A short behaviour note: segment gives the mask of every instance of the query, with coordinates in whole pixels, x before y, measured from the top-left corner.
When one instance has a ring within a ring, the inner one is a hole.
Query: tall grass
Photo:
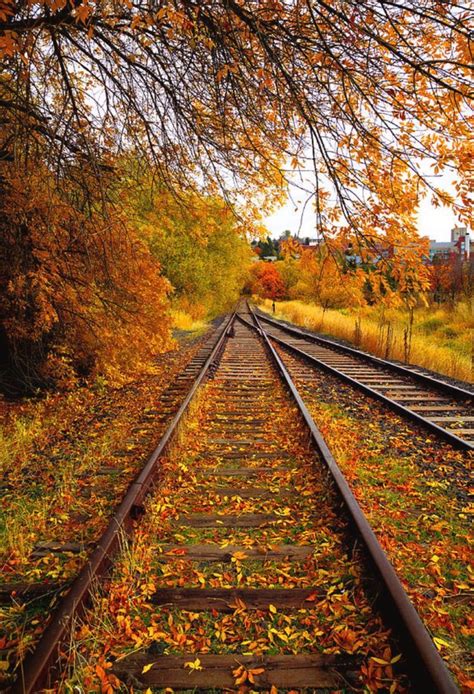
[[[207,327],[207,323],[204,319],[195,318],[184,310],[176,309],[172,309],[171,314],[174,328],[179,330],[199,333],[204,331]]]
[[[10,469],[14,461],[19,457],[26,458],[33,448],[33,441],[41,436],[42,432],[42,424],[43,408],[37,407],[37,411],[33,416],[27,417],[20,417],[13,419],[8,428],[4,423],[0,428],[0,474],[3,475],[6,471]]]
[[[377,356],[404,361],[406,354],[405,334],[408,324],[407,313],[399,309],[382,309],[378,307],[366,307],[359,309],[329,309],[325,311],[318,305],[295,301],[277,302],[275,316],[312,330],[343,339]],[[455,378],[473,382],[473,322],[472,307],[466,303],[461,303],[455,308],[420,308],[416,310],[409,359],[410,363],[436,371]],[[263,310],[271,313],[271,301],[267,300],[260,303]]]
[[[196,319],[191,316],[185,311],[181,311],[177,309],[170,312],[173,320],[173,327],[179,330],[184,330],[192,332],[201,332],[205,330],[207,326],[207,324],[205,320]]]

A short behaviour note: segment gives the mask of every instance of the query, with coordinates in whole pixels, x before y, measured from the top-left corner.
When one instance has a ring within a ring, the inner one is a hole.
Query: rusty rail
[[[334,367],[303,350],[274,335],[270,335],[270,339],[276,342],[286,349],[310,363],[332,374],[370,396],[379,400],[399,414],[430,430],[460,450],[474,450],[473,444],[456,435],[455,430],[451,431],[440,426],[407,407]],[[312,335],[304,331],[281,324],[276,321],[258,314],[258,319],[268,322],[286,332],[328,346],[332,349],[338,348],[343,353],[348,353],[372,362],[376,365],[399,372],[431,387],[448,393],[457,400],[474,400],[473,394],[456,386],[443,382],[429,376],[413,372],[409,369],[378,358],[348,347],[344,347],[330,341]]]
[[[262,327],[256,315],[249,306],[255,325],[239,316],[237,318],[257,331],[267,347],[286,386],[296,403],[314,444],[331,475],[372,564],[381,582],[388,604],[384,605],[385,610],[402,633],[405,645],[405,654],[411,663],[413,676],[420,686],[420,691],[427,691],[439,694],[455,694],[459,691],[418,614],[403,587],[392,565],[385,554],[376,536],[364,515],[347,482],[291,378],[286,368]]]
[[[453,384],[438,379],[433,376],[415,371],[400,364],[395,363],[349,346],[340,344],[329,339],[321,337],[310,332],[277,320],[260,312],[254,312],[258,319],[271,324],[290,334],[293,334],[339,352],[357,357],[375,365],[383,367],[412,378],[427,386],[435,388],[444,392],[456,398],[474,402],[474,393]]]
[[[55,678],[54,668],[60,647],[65,643],[74,619],[84,606],[90,594],[94,581],[110,567],[119,548],[122,534],[131,528],[133,521],[144,512],[143,502],[153,482],[160,472],[159,461],[174,438],[178,426],[201,384],[207,376],[225,343],[236,316],[235,311],[226,322],[214,347],[173,419],[142,470],[129,488],[86,564],[74,581],[50,621],[33,652],[25,658],[21,665],[21,672],[18,680],[11,690],[19,694],[28,694],[39,691]]]

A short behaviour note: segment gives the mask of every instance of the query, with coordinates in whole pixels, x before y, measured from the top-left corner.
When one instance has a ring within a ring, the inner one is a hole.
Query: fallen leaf
[[[199,658],[196,658],[195,661],[191,661],[185,662],[184,666],[186,669],[186,667],[190,669],[190,673],[192,671],[202,670],[204,668],[201,666],[201,662]]]

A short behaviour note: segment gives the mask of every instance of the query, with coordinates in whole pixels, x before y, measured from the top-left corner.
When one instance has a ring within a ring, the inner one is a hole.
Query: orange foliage
[[[2,216],[0,250],[0,335],[4,356],[3,368],[26,389],[50,383],[70,385],[80,376],[100,371],[117,381],[121,379],[124,368],[137,364],[138,358],[161,351],[169,345],[169,319],[167,315],[168,281],[159,275],[159,266],[148,250],[110,204],[97,215],[93,206],[72,204],[70,200],[78,197],[79,191],[71,185],[61,194],[48,170],[39,164],[27,173],[9,163],[3,166],[3,190],[0,200]]]
[[[285,285],[278,269],[274,263],[266,262],[258,262],[253,265],[251,271],[251,292],[262,298],[277,299],[283,299],[286,294],[286,290]]]
[[[436,301],[443,301],[447,300],[453,302],[455,298],[459,298],[464,294],[466,298],[470,299],[473,293],[474,263],[472,257],[465,263],[461,256],[456,253],[452,253],[449,257],[445,258],[441,257],[435,257],[429,267],[430,277],[430,288]]]
[[[318,249],[313,248],[303,250],[297,263],[298,273],[298,280],[290,290],[291,298],[301,298],[318,303],[325,309],[360,305],[364,303],[363,291],[366,275],[362,269],[344,268],[342,259],[329,251],[328,247],[324,246]]]
[[[281,185],[290,178],[288,161],[294,171],[314,161],[315,186],[307,192],[314,202],[318,227],[326,237],[348,221],[361,238],[395,227],[402,233],[422,194],[432,195],[438,204],[451,204],[464,224],[472,221],[469,181],[472,157],[471,145],[472,49],[467,3],[400,0],[392,4],[381,0],[336,3],[301,0],[253,0],[198,2],[171,0],[149,3],[85,0],[32,0],[28,2],[0,2],[0,56],[4,61],[2,104],[8,114],[5,122],[16,124],[15,141],[46,137],[50,160],[65,162],[72,153],[89,158],[88,134],[116,153],[132,147],[153,157],[169,187],[180,190],[187,184],[206,183],[211,194],[224,187],[235,202],[243,195],[257,218],[263,201],[276,202]],[[433,175],[448,169],[456,179],[456,198],[433,186],[433,178],[423,173],[431,165]],[[12,151],[12,138],[2,139],[0,149]],[[101,94],[99,109],[91,106],[92,95]]]

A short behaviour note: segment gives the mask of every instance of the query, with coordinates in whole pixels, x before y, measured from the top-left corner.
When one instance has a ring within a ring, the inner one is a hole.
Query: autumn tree
[[[68,195],[59,192],[54,178],[45,166],[37,161],[34,173],[12,165],[0,167],[3,174],[0,201],[0,385],[8,390],[27,391],[46,385],[71,385],[80,377],[100,372],[119,382],[129,364],[161,351],[170,345],[167,295],[171,288],[167,280],[160,275],[160,268],[147,247],[117,210],[109,206],[106,213],[97,214],[89,204],[101,204],[100,199],[83,201],[81,213],[78,204],[82,191],[69,182]]]
[[[464,259],[461,254],[452,251],[448,256],[440,255],[435,255],[429,266],[430,280],[430,289],[433,295],[434,300],[438,302],[447,301],[454,304],[456,299],[462,297],[468,299],[472,299],[473,289],[474,265],[474,258]]]
[[[300,261],[303,251],[303,249],[298,239],[295,238],[290,235],[280,242],[280,254],[281,260],[278,264],[278,269],[284,283],[287,295],[291,298],[296,298],[295,290],[301,279],[301,265]]]
[[[265,262],[257,262],[252,266],[251,271],[250,286],[251,292],[261,298],[265,298],[273,300],[283,299],[286,295],[286,288],[278,268],[279,263]]]
[[[469,9],[463,2],[392,0],[348,0],[329,3],[325,0],[161,0],[155,3],[114,0],[39,0],[32,2],[2,1],[0,16],[0,46],[4,59],[1,106],[4,119],[12,126],[0,149],[11,157],[17,141],[45,140],[49,160],[60,169],[72,158],[103,159],[104,153],[133,148],[152,157],[160,179],[179,190],[184,185],[219,187],[235,202],[240,192],[267,191],[287,178],[288,161],[294,167],[313,168],[315,179],[309,194],[313,196],[319,229],[325,234],[338,222],[348,222],[363,237],[371,228],[383,231],[397,222],[400,234],[410,232],[398,223],[416,206],[420,188],[433,194],[437,202],[451,202],[461,218],[469,223],[469,100],[472,96]],[[420,167],[423,160],[437,172],[446,167],[456,175],[458,201],[435,189]],[[260,209],[261,197],[253,199],[255,212]]]
[[[237,300],[246,278],[251,256],[251,251],[245,229],[240,225],[223,199],[217,196],[204,196],[191,191],[183,192],[179,201],[162,185],[155,185],[148,179],[130,193],[130,220],[134,222],[160,266],[162,272],[172,284],[174,305],[185,310],[195,317],[213,316],[231,309]]]
[[[337,257],[327,245],[316,248],[303,249],[298,265],[299,273],[299,280],[293,290],[292,294],[295,298],[300,297],[318,304],[323,308],[323,320],[325,311],[330,308],[353,307],[363,305],[364,301],[363,288],[365,280],[365,272],[360,268],[343,270],[341,257]]]

